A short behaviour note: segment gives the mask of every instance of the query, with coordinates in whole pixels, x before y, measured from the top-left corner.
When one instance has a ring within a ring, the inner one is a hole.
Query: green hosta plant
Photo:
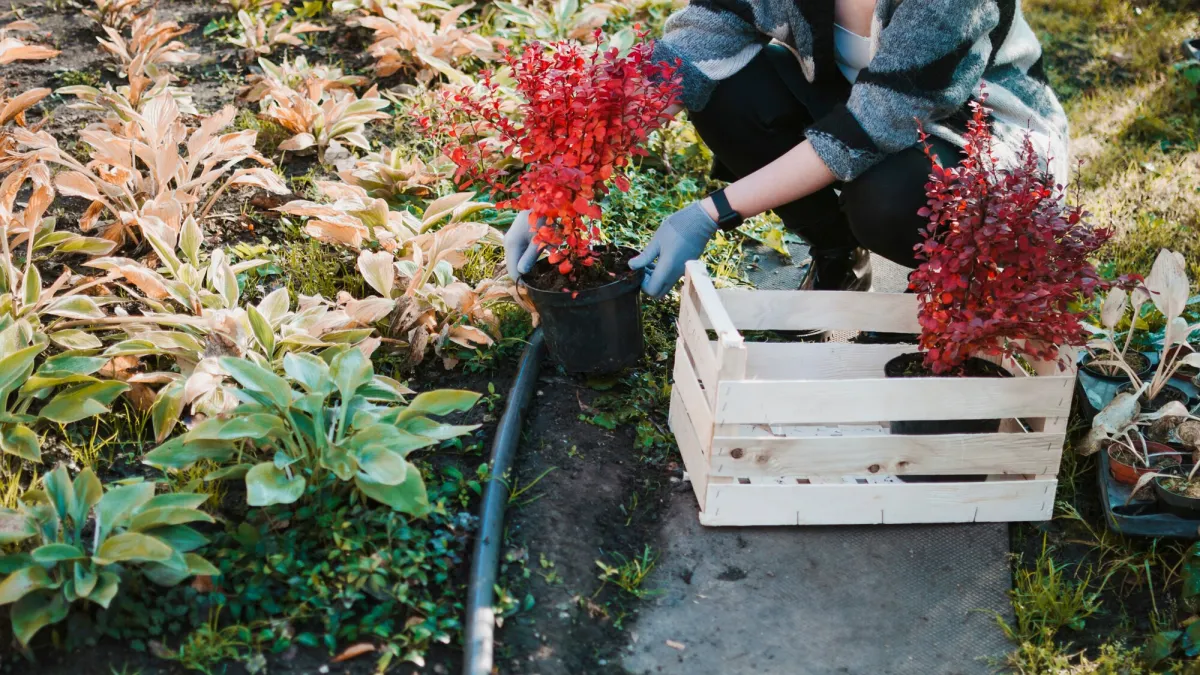
[[[94,377],[110,359],[94,355],[100,348],[99,340],[89,334],[70,330],[57,331],[48,336],[36,330],[26,321],[4,316],[0,318],[0,396],[0,451],[32,461],[40,461],[39,439],[33,428],[39,420],[67,424],[107,412],[115,399],[130,388],[128,384]],[[51,342],[68,350],[36,363]],[[30,412],[37,404],[41,405],[34,414]]]
[[[329,475],[352,483],[359,492],[400,512],[421,515],[430,507],[420,472],[406,457],[413,451],[472,432],[477,426],[450,425],[428,417],[468,410],[480,396],[474,392],[442,390],[419,394],[406,405],[403,397],[410,392],[392,381],[374,374],[371,362],[357,349],[344,349],[326,360],[311,354],[287,354],[282,358],[286,379],[249,360],[224,357],[219,364],[241,387],[236,393],[242,403],[227,415],[206,419],[182,436],[172,439],[147,455],[146,464],[165,469],[183,469],[204,458],[228,465],[207,477],[213,479],[244,477],[250,506],[295,503],[305,494],[307,485],[322,485]]]
[[[73,481],[62,464],[42,479],[42,487],[25,493],[17,510],[0,509],[0,544],[33,543],[32,551],[0,556],[0,605],[12,604],[10,612],[14,635],[24,645],[42,628],[65,619],[73,603],[87,601],[107,608],[118,592],[122,572],[139,571],[156,584],[171,586],[194,574],[215,575],[220,571],[194,552],[208,541],[188,523],[213,522],[212,518],[196,508],[209,496],[183,493],[155,495],[155,485],[144,481],[105,487],[90,469],[83,470]]]

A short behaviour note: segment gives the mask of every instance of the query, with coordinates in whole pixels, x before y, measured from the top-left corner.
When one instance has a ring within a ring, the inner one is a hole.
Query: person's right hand
[[[650,297],[659,298],[666,294],[684,274],[686,262],[697,259],[702,255],[707,244],[718,229],[718,225],[698,201],[665,218],[644,251],[628,263],[632,270],[642,269],[646,271],[642,287],[644,293]]]
[[[529,222],[529,211],[521,211],[510,226],[504,237],[505,260],[509,275],[515,283],[521,276],[531,271],[541,252],[541,247],[533,242],[535,231]],[[543,223],[543,219],[539,219],[537,224],[539,228]]]

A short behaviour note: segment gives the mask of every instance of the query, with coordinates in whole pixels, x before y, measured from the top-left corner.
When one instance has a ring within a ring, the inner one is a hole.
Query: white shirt
[[[834,28],[834,43],[836,63],[843,74],[851,83],[855,82],[860,71],[868,66],[872,58],[870,38],[861,36],[835,23]]]

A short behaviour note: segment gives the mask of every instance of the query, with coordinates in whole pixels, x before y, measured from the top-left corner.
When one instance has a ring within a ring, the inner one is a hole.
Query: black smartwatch
[[[717,223],[720,230],[729,231],[737,229],[744,221],[743,217],[732,208],[722,188],[710,195],[718,214]]]

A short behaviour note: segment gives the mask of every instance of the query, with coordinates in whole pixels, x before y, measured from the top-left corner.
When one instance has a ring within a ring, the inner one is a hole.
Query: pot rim
[[[639,292],[646,270],[634,270],[629,275],[598,287],[576,291],[551,291],[537,288],[528,284],[525,280],[525,274],[518,280],[530,294],[535,303],[545,303],[555,306],[584,306],[604,302],[631,293]]]

